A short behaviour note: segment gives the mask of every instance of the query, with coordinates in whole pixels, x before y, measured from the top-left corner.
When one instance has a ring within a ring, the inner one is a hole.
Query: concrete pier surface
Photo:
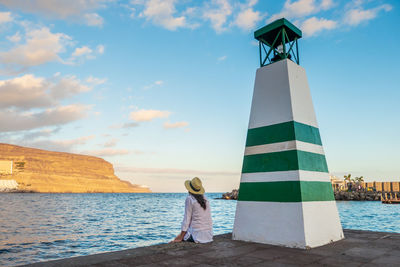
[[[71,258],[32,264],[27,266],[38,266],[42,267],[53,266],[59,267],[66,266],[199,266],[244,266],[248,267],[253,266],[375,266],[379,265],[388,266],[400,266],[400,234],[392,233],[351,230],[344,230],[345,239],[337,242],[320,247],[307,250],[289,248],[239,241],[233,241],[230,234],[219,235],[214,237],[214,242],[206,244],[182,243],[164,244],[152,246]]]

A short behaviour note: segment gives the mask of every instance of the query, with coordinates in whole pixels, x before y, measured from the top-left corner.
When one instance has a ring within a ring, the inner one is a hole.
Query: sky
[[[219,0],[136,0],[128,1],[106,0],[19,0],[0,0],[0,142],[56,151],[76,153],[101,157],[113,164],[117,176],[132,183],[147,186],[154,192],[185,192],[183,182],[195,176],[200,177],[207,192],[226,192],[238,187],[239,183],[256,69],[259,67],[258,45],[253,36],[255,30],[281,17],[287,18],[302,30],[303,38],[299,40],[300,65],[306,70],[323,144],[330,173],[341,177],[348,173],[357,176],[363,175],[366,181],[400,180],[400,104],[400,69],[397,57],[400,43],[400,2],[393,0],[361,0],[345,1],[333,0],[241,1]]]

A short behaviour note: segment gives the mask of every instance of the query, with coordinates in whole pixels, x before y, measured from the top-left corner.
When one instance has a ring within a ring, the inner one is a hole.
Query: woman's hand
[[[183,239],[179,238],[179,236],[178,236],[173,240],[168,243],[175,243],[182,242],[182,240]]]
[[[171,243],[175,243],[182,242],[184,237],[186,233],[186,231],[183,231],[177,236],[176,237],[173,241],[169,242]]]
[[[182,242],[182,239],[177,237],[171,242],[174,243]]]

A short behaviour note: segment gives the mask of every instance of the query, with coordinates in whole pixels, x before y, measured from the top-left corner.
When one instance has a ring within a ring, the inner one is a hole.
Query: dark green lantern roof
[[[260,57],[260,66],[262,67],[280,60],[289,59],[299,64],[298,39],[302,38],[302,33],[300,29],[299,29],[290,22],[284,18],[281,18],[261,28],[254,32],[254,37],[259,41]]]
[[[281,30],[283,28],[284,28],[287,35],[288,39],[286,39],[286,43],[293,41],[297,38],[298,39],[302,38],[302,33],[300,29],[284,18],[275,21],[261,28],[254,32],[254,37],[259,41],[263,42],[269,46],[274,42],[275,38]],[[281,44],[281,42],[277,43],[275,47]]]

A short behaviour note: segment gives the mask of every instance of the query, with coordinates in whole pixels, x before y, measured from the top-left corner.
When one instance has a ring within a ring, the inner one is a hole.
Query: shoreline
[[[394,196],[396,195],[400,200],[400,192],[386,191],[380,192],[382,191],[334,191],[334,196],[336,201],[381,201],[381,195],[387,194],[391,194]],[[231,200],[237,200],[239,193],[237,189],[235,189],[231,191],[233,192],[227,192],[223,194],[222,195],[220,199]]]
[[[150,246],[97,254],[29,264],[23,266],[53,267],[64,266],[175,266],[273,266],[279,265],[298,266],[314,265],[319,266],[332,266],[389,265],[396,266],[400,259],[400,253],[398,249],[400,240],[400,233],[379,232],[344,229],[345,239],[319,247],[311,249],[303,249],[289,248],[264,244],[232,240],[231,233],[214,236],[214,242],[205,244],[198,244],[185,242]]]

